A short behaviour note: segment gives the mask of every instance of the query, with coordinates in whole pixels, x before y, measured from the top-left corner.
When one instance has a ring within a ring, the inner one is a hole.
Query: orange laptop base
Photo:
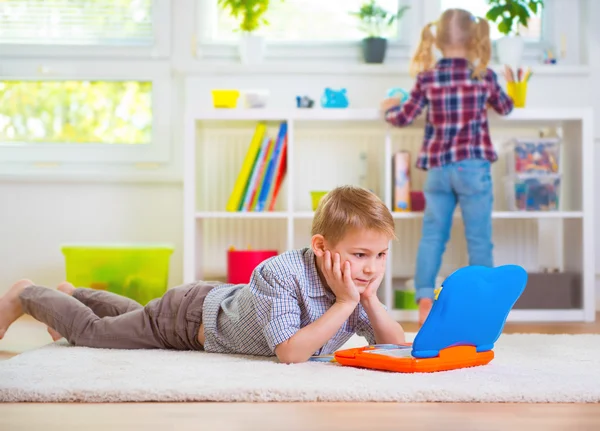
[[[429,315],[416,336],[414,342],[403,345],[383,344],[343,350],[335,352],[333,360],[341,365],[405,373],[445,371],[488,364],[494,357],[493,347],[502,332],[508,314],[524,290],[527,280],[527,273],[522,267],[515,265],[505,265],[495,268],[469,266],[457,270],[446,279]]]
[[[381,370],[407,373],[444,371],[487,364],[493,359],[494,355],[493,351],[477,352],[475,346],[459,346],[442,349],[437,357],[429,358],[416,358],[411,356],[411,346],[380,347],[378,345],[356,348],[335,352],[335,361],[343,365]]]

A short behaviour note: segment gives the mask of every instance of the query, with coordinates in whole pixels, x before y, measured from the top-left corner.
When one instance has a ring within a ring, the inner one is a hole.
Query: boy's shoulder
[[[327,291],[321,281],[317,268],[316,257],[311,247],[309,247],[286,251],[276,256],[270,258],[260,263],[255,269],[251,278],[250,287],[250,291],[275,288],[278,292],[282,288],[287,291],[298,293],[302,292],[302,296],[307,296],[313,298],[331,295],[333,294]],[[261,282],[257,282],[260,278]]]
[[[286,278],[292,275],[298,275],[305,274],[314,267],[314,255],[310,248],[301,248],[299,249],[289,250],[268,259],[260,263],[256,269],[260,271],[266,271],[277,276],[279,278]]]

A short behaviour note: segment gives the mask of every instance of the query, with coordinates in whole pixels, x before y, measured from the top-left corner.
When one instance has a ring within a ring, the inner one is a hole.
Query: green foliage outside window
[[[142,144],[151,142],[152,134],[152,82],[120,81],[0,81],[0,142],[51,143],[67,143]]]

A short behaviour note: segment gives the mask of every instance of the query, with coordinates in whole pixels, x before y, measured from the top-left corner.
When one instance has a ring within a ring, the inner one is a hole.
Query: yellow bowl
[[[237,105],[237,101],[239,97],[240,93],[238,90],[229,90],[222,89],[218,90],[211,90],[213,101],[213,106],[216,108],[235,108]]]
[[[325,191],[311,191],[312,207],[312,211],[316,211],[317,208],[321,199],[329,192]]]

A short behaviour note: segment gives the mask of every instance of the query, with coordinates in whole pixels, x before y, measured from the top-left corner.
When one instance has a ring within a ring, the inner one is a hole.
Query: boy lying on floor
[[[72,345],[102,348],[135,349],[158,348],[269,356],[276,355],[282,363],[304,362],[314,355],[330,354],[337,350],[355,333],[365,337],[369,343],[405,343],[403,328],[392,319],[376,295],[384,274],[389,241],[395,238],[394,220],[388,209],[376,195],[365,189],[344,185],[331,191],[321,201],[313,219],[311,247],[285,252],[262,263],[254,270],[249,284],[228,284],[200,281],[169,289],[164,295],[143,306],[132,300],[109,292],[75,287],[69,283],[62,283],[56,290],[38,286],[29,280],[19,280],[0,300],[0,339],[15,320],[25,312],[47,325],[54,340],[65,337]]]

